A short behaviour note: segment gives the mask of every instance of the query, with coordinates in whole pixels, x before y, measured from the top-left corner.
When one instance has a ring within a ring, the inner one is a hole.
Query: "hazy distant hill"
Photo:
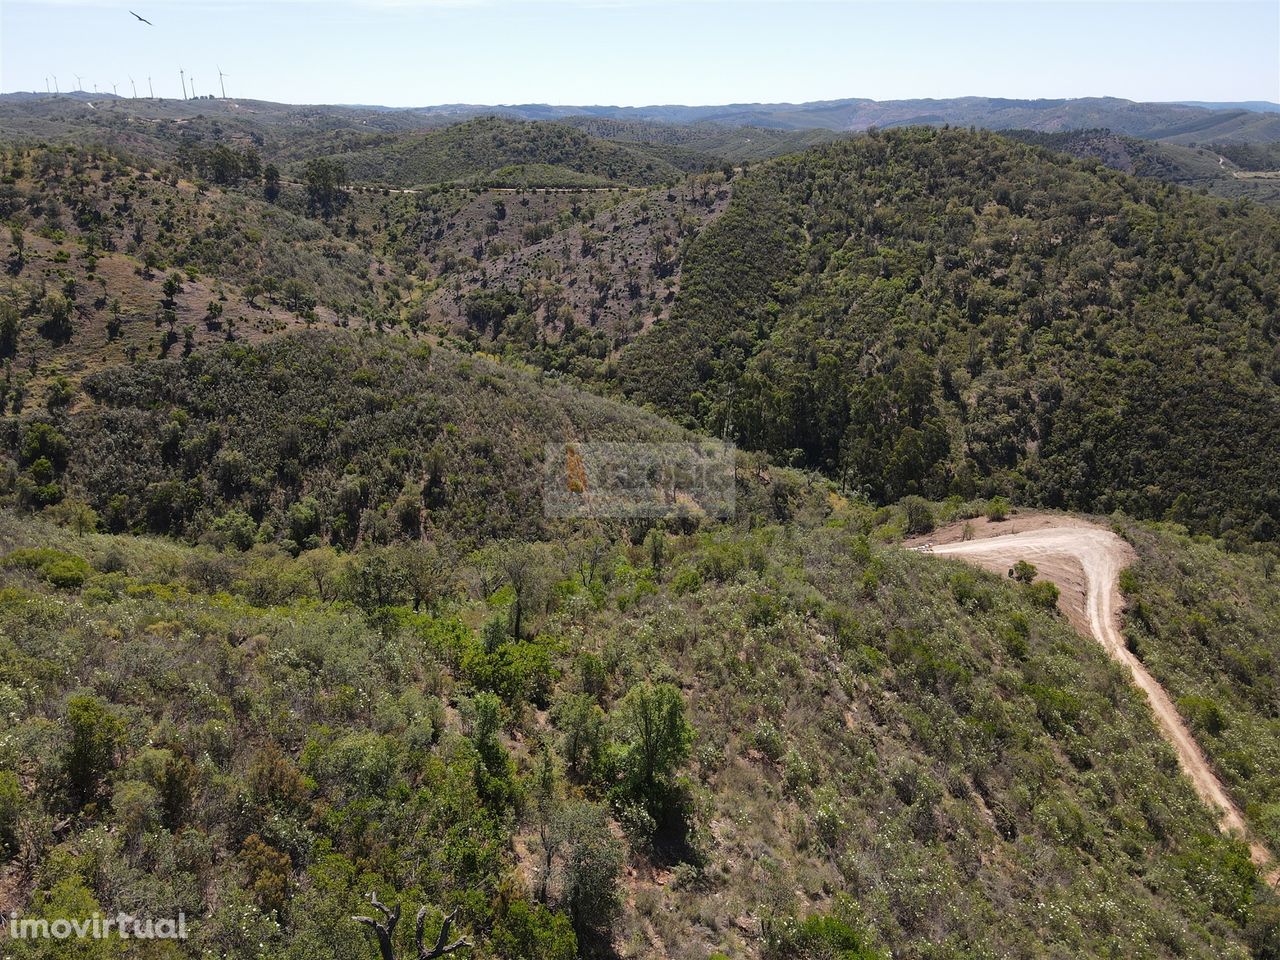
[[[979,97],[875,101],[864,97],[802,103],[746,103],[702,106],[670,105],[639,106],[518,104],[510,105],[448,104],[399,109],[370,106],[295,106],[248,100],[149,101],[81,94],[54,96],[24,93],[0,95],[0,114],[8,133],[16,119],[32,129],[35,121],[76,117],[79,121],[101,126],[104,118],[91,115],[90,103],[110,115],[128,112],[145,116],[226,116],[248,124],[313,124],[321,114],[329,126],[358,126],[373,130],[402,130],[442,124],[454,120],[494,114],[526,120],[562,120],[573,117],[683,124],[708,123],[789,130],[818,129],[855,132],[869,128],[925,124],[972,125],[992,129],[1027,129],[1050,132],[1072,129],[1106,128],[1126,135],[1180,142],[1263,142],[1280,140],[1280,105],[1263,101],[1239,103],[1141,103],[1113,97],[1029,100]]]
[[[1181,105],[1200,107],[1215,110],[1248,110],[1260,112],[1280,112],[1280,103],[1255,100],[1253,101],[1227,102],[1199,101],[1180,101]]]
[[[657,105],[640,107],[517,105],[483,108],[526,119],[561,119],[575,115],[687,124],[703,122],[787,129],[819,128],[842,131],[861,131],[873,126],[885,127],[928,124],[972,125],[992,129],[1024,128],[1048,132],[1103,127],[1128,135],[1181,142],[1258,142],[1280,140],[1280,116],[1272,104],[1253,109],[1233,104],[1196,106],[1181,104],[1138,103],[1118,98],[1097,98],[1022,100],[999,98],[967,97],[960,98],[884,101],[856,98],[795,104],[734,104],[710,106]],[[422,113],[462,113],[482,109],[453,106],[423,108]]]

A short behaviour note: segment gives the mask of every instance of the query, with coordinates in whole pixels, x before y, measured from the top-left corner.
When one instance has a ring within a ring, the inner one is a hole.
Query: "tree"
[[[12,771],[0,771],[0,858],[8,859],[17,853],[19,843],[18,836],[19,821],[24,807],[24,796],[17,774]]]
[[[0,359],[6,359],[15,356],[17,352],[20,328],[20,317],[18,309],[15,305],[7,301],[0,301]]]
[[[549,595],[551,585],[556,574],[550,545],[507,540],[487,547],[476,555],[478,567],[490,576],[496,574],[510,585],[514,595],[510,613],[511,633],[514,640],[523,639],[525,615],[545,602]]]
[[[906,516],[907,533],[912,534],[928,533],[934,529],[934,520],[932,511],[927,501],[917,496],[909,496],[902,501]]]
[[[655,577],[661,579],[667,552],[667,548],[665,531],[660,527],[654,527],[647,534],[644,541],[644,546],[651,566],[654,572]]]
[[[45,300],[46,318],[39,328],[41,335],[52,342],[62,344],[70,340],[73,332],[72,320],[75,303],[61,294],[49,294]]]
[[[48,508],[47,513],[56,523],[74,529],[78,536],[83,536],[87,533],[96,531],[101,523],[98,515],[89,504],[81,500],[69,498],[52,507]]]
[[[573,777],[589,776],[597,765],[607,743],[606,718],[594,696],[587,693],[572,693],[564,696],[556,702],[553,708],[554,721],[561,735],[560,749],[570,773]]]
[[[10,258],[10,272],[16,275],[21,272],[25,264],[25,235],[21,228],[15,225],[10,227],[11,239],[14,251]]]
[[[68,797],[74,810],[78,810],[97,799],[106,774],[114,767],[116,752],[124,733],[123,723],[110,711],[108,706],[91,694],[78,694],[68,700],[65,720],[67,731],[67,743],[62,762]]]
[[[1020,583],[1027,584],[1032,583],[1037,575],[1038,571],[1034,564],[1024,560],[1019,560],[1008,570],[1008,576]]]
[[[425,924],[430,908],[424,904],[416,914],[414,941],[416,949],[416,960],[432,960],[472,946],[471,941],[461,938],[451,943],[446,943],[457,914],[457,909],[444,917],[434,946],[428,949],[425,943]],[[366,916],[352,916],[352,920],[370,928],[376,936],[382,960],[396,960],[393,937],[401,915],[401,908],[399,903],[392,909],[379,900],[374,890],[367,894],[371,904],[380,912],[382,920]]]
[[[280,173],[278,168],[274,164],[268,163],[265,167],[263,175],[264,179],[264,196],[267,201],[273,203],[277,200],[280,192]]]
[[[660,803],[667,797],[675,771],[688,759],[694,732],[685,718],[684,704],[678,689],[668,684],[653,685],[643,681],[633,687],[618,704],[612,714],[621,751],[620,761],[626,780],[626,788],[632,797]]]
[[[553,884],[555,902],[568,913],[578,936],[606,929],[617,913],[619,901],[617,888],[623,862],[621,845],[613,835],[606,807],[579,799],[566,803],[559,812],[551,831],[555,880]]]
[[[307,165],[304,176],[310,210],[314,213],[317,209],[326,220],[345,203],[346,195],[344,190],[347,180],[347,171],[343,163],[327,158],[317,158],[310,161]]]
[[[405,585],[411,597],[414,611],[418,612],[424,604],[430,610],[449,589],[452,582],[452,565],[433,543],[399,545],[390,549],[395,562],[403,572]]]
[[[347,567],[345,573],[346,594],[350,600],[370,617],[380,617],[388,608],[400,604],[404,599],[407,578],[403,569],[389,550],[380,548],[365,551],[357,555]]]
[[[165,303],[171,307],[175,301],[176,295],[183,290],[183,277],[181,273],[173,270],[165,279],[162,287],[165,299]]]

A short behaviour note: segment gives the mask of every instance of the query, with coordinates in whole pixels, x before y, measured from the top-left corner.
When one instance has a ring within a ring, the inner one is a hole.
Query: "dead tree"
[[[401,915],[400,905],[390,908],[379,900],[375,891],[370,891],[369,896],[370,903],[382,913],[383,921],[368,916],[351,916],[353,921],[367,926],[373,930],[377,938],[382,960],[396,960],[394,949],[394,933]],[[444,918],[435,945],[429,949],[424,944],[424,929],[428,908],[425,904],[418,911],[415,922],[415,942],[418,960],[432,960],[452,953],[464,947],[471,947],[472,943],[463,937],[446,945],[450,930],[457,913],[457,908]]]

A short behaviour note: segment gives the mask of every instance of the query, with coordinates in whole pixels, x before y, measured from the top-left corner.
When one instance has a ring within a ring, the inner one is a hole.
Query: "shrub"
[[[0,855],[7,859],[17,853],[18,843],[18,825],[23,807],[23,792],[16,773],[6,770],[0,772]]]
[[[66,710],[67,745],[61,760],[69,800],[76,811],[96,799],[105,776],[115,765],[117,750],[123,738],[124,726],[106,704],[91,694],[77,694],[69,698]]]
[[[50,548],[24,548],[11,552],[5,559],[5,565],[31,570],[47,582],[59,589],[79,589],[92,572],[91,565],[81,557]]]
[[[933,513],[929,503],[919,496],[911,496],[904,499],[902,503],[905,512],[907,534],[920,534],[932,531],[935,525]]]
[[[1026,589],[1029,597],[1034,604],[1045,609],[1052,610],[1057,606],[1060,595],[1058,587],[1050,581],[1039,581],[1028,585]]]
[[[1203,730],[1213,736],[1219,736],[1227,725],[1227,720],[1218,704],[1209,697],[1192,694],[1178,698],[1177,704],[1179,711],[1194,726]]]
[[[1018,560],[1008,572],[1008,576],[1020,583],[1029,584],[1033,582],[1037,575],[1038,571],[1034,564],[1024,560]]]

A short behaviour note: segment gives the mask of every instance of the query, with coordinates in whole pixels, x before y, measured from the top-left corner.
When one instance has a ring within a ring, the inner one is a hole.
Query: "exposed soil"
[[[1231,799],[1165,691],[1125,643],[1118,618],[1124,602],[1118,587],[1119,572],[1137,558],[1131,546],[1112,531],[1083,519],[1051,514],[1023,513],[997,523],[980,518],[951,525],[908,545],[940,555],[953,556],[1001,575],[1020,559],[1035,564],[1039,577],[1055,583],[1061,591],[1060,606],[1074,627],[1092,637],[1130,671],[1134,683],[1147,695],[1160,730],[1174,748],[1181,766],[1203,801],[1218,810],[1222,831],[1249,837],[1241,810]],[[1280,881],[1280,872],[1269,850],[1252,840],[1249,847],[1255,864],[1268,870],[1267,879],[1272,885]]]

